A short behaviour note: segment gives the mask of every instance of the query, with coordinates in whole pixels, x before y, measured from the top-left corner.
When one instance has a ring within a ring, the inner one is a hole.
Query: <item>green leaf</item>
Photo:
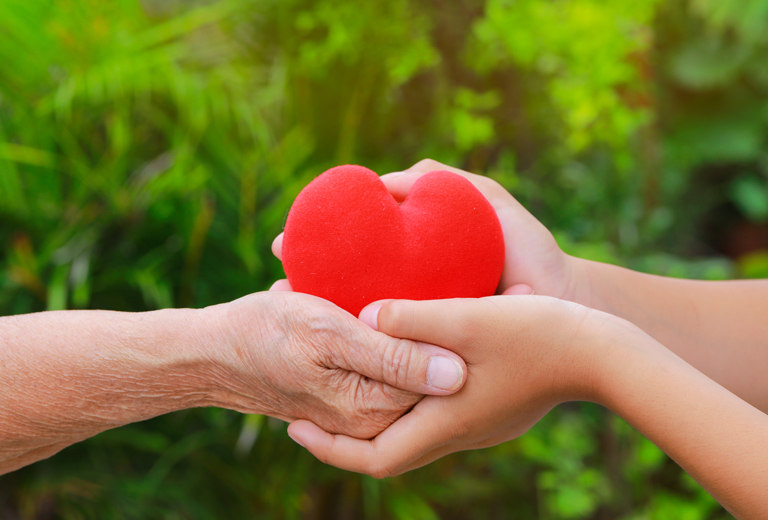
[[[68,290],[69,265],[60,265],[55,268],[47,287],[47,310],[63,310],[67,308]]]
[[[739,259],[738,264],[739,270],[742,277],[752,279],[761,279],[768,278],[768,251],[756,251],[745,256]]]
[[[710,35],[705,35],[680,48],[670,59],[670,71],[674,78],[683,85],[695,89],[706,89],[724,85],[734,80],[749,56],[749,51],[746,47],[729,45]]]
[[[438,516],[428,503],[416,494],[405,492],[390,497],[387,505],[394,518],[401,520],[439,520]]]
[[[758,222],[764,222],[768,221],[768,182],[752,175],[741,175],[731,184],[730,193],[732,199],[737,206],[748,219]]]
[[[560,518],[583,518],[595,510],[596,502],[596,497],[586,489],[574,486],[564,485],[555,491],[553,502],[553,507]]]

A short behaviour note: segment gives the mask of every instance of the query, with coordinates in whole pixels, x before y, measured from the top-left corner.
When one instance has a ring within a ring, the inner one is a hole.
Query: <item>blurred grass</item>
[[[492,176],[506,186],[551,229],[568,252],[661,274],[709,279],[768,276],[768,75],[764,66],[768,55],[768,0],[680,0],[675,2],[602,0],[465,0],[340,2],[328,0],[111,1],[81,0],[6,0],[0,4],[0,234],[0,314],[69,308],[149,309],[170,306],[203,306],[264,289],[283,272],[268,251],[298,190],[327,167],[350,161],[382,171],[399,170],[426,156]],[[281,422],[218,410],[191,410],[110,431],[0,480],[0,518],[398,518],[537,518],[714,519],[728,516],[662,453],[620,420],[592,405],[561,406],[523,438],[489,450],[456,455],[405,476],[378,482],[321,465],[287,439]]]

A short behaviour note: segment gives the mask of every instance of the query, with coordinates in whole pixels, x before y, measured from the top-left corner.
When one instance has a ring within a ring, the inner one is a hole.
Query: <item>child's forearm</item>
[[[638,334],[625,348],[606,347],[600,386],[600,402],[624,418],[675,460],[725,507],[739,518],[764,518],[768,507],[768,495],[765,491],[768,475],[768,416],[731,393],[646,336]]]
[[[389,335],[448,346],[463,357],[470,368],[467,386],[453,397],[425,399],[371,442],[328,433],[305,421],[296,421],[289,429],[290,435],[322,460],[341,467],[381,477],[399,474],[452,452],[490,446],[522,435],[557,403],[580,400],[595,401],[616,412],[666,452],[706,488],[718,501],[740,518],[759,519],[768,511],[768,494],[764,490],[768,477],[768,417],[688,364],[630,322],[562,300],[538,296],[508,296],[476,300],[398,301],[384,303],[368,322]]]
[[[768,365],[768,280],[711,282],[675,279],[639,273],[616,266],[574,258],[576,276],[569,299],[622,317],[636,324],[702,372],[763,411],[768,411],[768,380],[765,376],[765,369]]]

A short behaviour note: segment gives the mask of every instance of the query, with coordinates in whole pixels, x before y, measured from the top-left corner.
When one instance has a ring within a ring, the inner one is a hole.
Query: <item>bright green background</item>
[[[203,306],[264,289],[283,272],[268,250],[300,188],[329,166],[353,161],[385,173],[428,157],[495,177],[552,229],[567,252],[652,272],[707,279],[768,276],[768,0],[355,0],[165,0],[2,0],[0,12],[0,314],[69,308],[150,309],[169,306]],[[652,445],[624,423],[596,406],[572,404],[558,408],[523,438],[489,450],[455,455],[402,477],[379,481],[322,466],[289,440],[281,422],[214,409],[186,411],[108,432],[0,480],[0,518],[93,518],[329,518],[481,518],[708,519],[728,517],[708,495]]]

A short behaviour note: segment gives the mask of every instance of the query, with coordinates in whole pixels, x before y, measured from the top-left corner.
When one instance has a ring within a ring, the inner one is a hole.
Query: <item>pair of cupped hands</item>
[[[290,422],[288,434],[323,462],[379,478],[401,474],[453,452],[495,445],[522,435],[557,404],[572,400],[600,401],[597,344],[617,341],[617,337],[643,332],[621,319],[573,302],[588,299],[577,261],[560,250],[551,233],[495,181],[425,159],[407,170],[381,176],[393,197],[403,200],[418,177],[435,170],[450,170],[469,179],[497,211],[506,244],[504,273],[496,297],[423,301],[390,300],[372,303],[361,311],[359,320],[321,298],[292,292],[287,279],[276,282],[268,294],[271,317],[268,342],[281,351],[268,358],[259,386],[266,389],[257,410]],[[232,302],[234,315],[246,322],[255,299],[266,297],[263,293]],[[273,253],[280,259],[282,234],[273,243]],[[239,408],[247,412],[255,407],[244,396]]]

